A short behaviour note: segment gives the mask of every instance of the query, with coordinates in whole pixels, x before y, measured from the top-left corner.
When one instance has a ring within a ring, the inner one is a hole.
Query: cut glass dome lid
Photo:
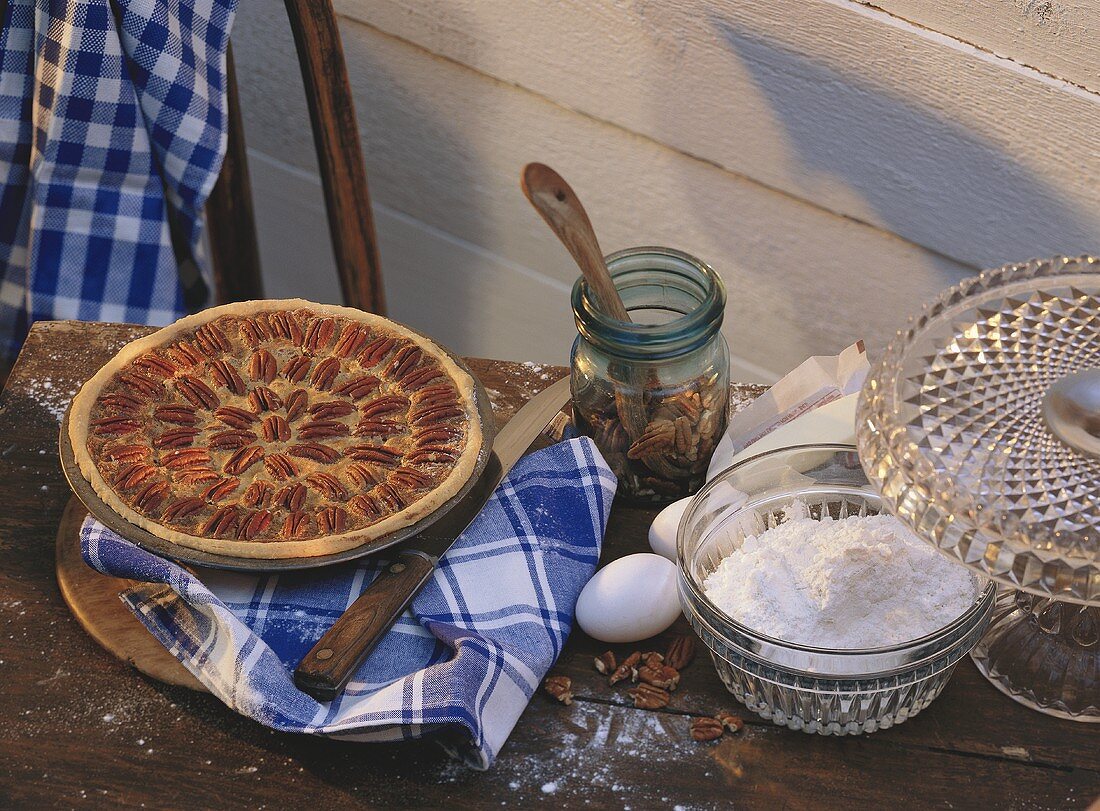
[[[945,291],[900,331],[870,372],[857,411],[857,435],[863,466],[893,512],[946,553],[1007,585],[1076,602],[1100,601],[1100,311],[1100,261],[1085,257],[1031,262],[986,272]]]

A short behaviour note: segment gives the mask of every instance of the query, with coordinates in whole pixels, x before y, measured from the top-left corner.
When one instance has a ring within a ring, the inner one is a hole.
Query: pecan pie
[[[130,522],[172,542],[206,552],[256,558],[282,558],[327,554],[355,547],[417,521],[456,494],[473,472],[483,442],[472,379],[437,345],[392,321],[356,310],[294,300],[237,303],[209,309],[127,345],[80,390],[73,403],[68,431],[81,471],[105,503]]]

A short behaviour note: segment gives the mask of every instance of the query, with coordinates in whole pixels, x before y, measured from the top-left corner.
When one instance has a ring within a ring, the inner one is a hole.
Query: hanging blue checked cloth
[[[0,0],[0,358],[14,356],[33,320],[62,318],[168,324],[186,311],[178,272],[181,264],[205,265],[200,246],[201,213],[221,166],[226,141],[225,54],[237,0]]]
[[[89,518],[82,527],[84,560],[101,572],[148,583],[122,593],[123,600],[156,638],[219,698],[233,709],[275,729],[367,741],[395,741],[440,731],[437,739],[476,769],[490,766],[538,685],[560,653],[571,628],[576,599],[596,567],[616,481],[591,440],[584,438],[563,442],[525,457],[516,465],[471,526],[444,557],[432,579],[335,700],[322,705],[293,686],[292,670],[330,625],[386,565],[385,556],[305,572],[259,575],[201,570],[198,577],[131,544]]]

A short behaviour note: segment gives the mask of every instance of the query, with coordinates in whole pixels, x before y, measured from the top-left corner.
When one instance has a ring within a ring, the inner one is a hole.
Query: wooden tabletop
[[[856,738],[823,738],[785,730],[746,713],[744,731],[711,744],[694,744],[687,733],[690,715],[738,708],[704,655],[686,670],[670,707],[656,712],[632,708],[623,688],[609,688],[591,662],[605,647],[575,630],[554,672],[572,676],[577,697],[572,706],[559,705],[541,692],[533,698],[492,770],[480,774],[454,763],[431,741],[384,745],[347,743],[274,732],[232,712],[210,695],[157,683],[110,657],[85,635],[66,609],[54,579],[54,538],[69,493],[56,458],[58,419],[76,388],[125,341],[147,331],[136,327],[58,322],[36,324],[0,399],[0,715],[0,807],[286,807],[307,802],[317,807],[402,805],[457,808],[525,806],[612,808],[797,808],[898,806],[908,808],[1086,808],[1100,793],[1100,728],[1053,719],[1025,709],[994,690],[965,659],[941,697],[916,718],[890,730]],[[563,374],[563,368],[471,359],[503,418],[531,395]],[[648,549],[646,533],[653,511],[614,506],[603,561]],[[620,649],[664,649],[659,641]],[[672,631],[688,631],[682,619]]]

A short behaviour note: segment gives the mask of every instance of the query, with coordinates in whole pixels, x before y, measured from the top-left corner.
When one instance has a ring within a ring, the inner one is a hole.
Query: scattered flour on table
[[[889,515],[813,520],[804,504],[795,501],[780,524],[745,538],[742,546],[723,559],[704,582],[704,592],[723,612],[758,632],[789,642],[828,648],[848,649],[886,646],[920,638],[949,624],[972,605],[977,595],[977,581],[971,573],[947,559]]]
[[[531,361],[524,361],[521,365],[529,369],[539,375],[540,380],[549,380],[551,375],[544,371],[546,367],[545,365],[535,363]]]
[[[28,382],[26,390],[26,395],[35,400],[53,416],[59,421],[62,419],[69,405],[79,386],[75,384],[61,386],[49,378],[41,378]]]
[[[524,746],[523,742],[507,743],[488,775],[511,792],[505,804],[522,808],[549,801],[561,807],[577,808],[670,809],[678,803],[683,811],[725,808],[728,804],[678,796],[680,792],[667,782],[667,774],[654,764],[678,764],[673,768],[703,780],[724,780],[724,767],[715,760],[715,749],[695,743],[689,735],[690,716],[670,713],[644,712],[606,704],[579,700],[549,718],[536,734],[540,735],[539,746]],[[483,777],[455,760],[443,766],[436,779],[439,783],[454,784],[457,788],[475,790]],[[747,746],[759,732],[748,725],[727,745]]]

